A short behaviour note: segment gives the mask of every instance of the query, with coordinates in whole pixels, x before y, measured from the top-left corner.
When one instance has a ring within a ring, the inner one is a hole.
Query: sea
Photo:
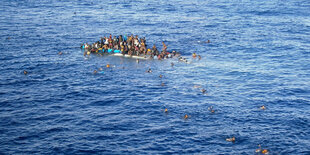
[[[58,0],[2,0],[0,8],[0,148],[0,154],[160,154],[223,154],[242,155],[263,154],[255,150],[260,148],[273,155],[310,155],[310,0],[187,0],[158,0],[154,1],[144,0],[76,0],[72,1]],[[114,36],[125,35],[136,35],[140,38],[145,37],[148,49],[155,45],[161,50],[163,41],[167,46],[169,51],[175,50],[188,60],[187,64],[175,58],[160,60],[139,60],[130,58],[93,54],[85,57],[80,47],[82,43],[92,43],[110,35]],[[192,57],[193,52],[201,56],[201,60]],[[226,141],[234,137],[235,142]]]

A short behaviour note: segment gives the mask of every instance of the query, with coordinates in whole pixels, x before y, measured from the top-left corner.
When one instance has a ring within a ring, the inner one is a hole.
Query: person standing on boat
[[[164,52],[164,55],[167,51],[167,47],[164,42],[162,42],[163,46],[163,48],[162,52]]]
[[[107,37],[104,37],[105,42],[103,43],[108,46],[109,43]]]
[[[141,48],[140,46],[140,51],[142,54],[142,51],[145,56],[146,54],[146,46],[144,41],[145,40],[141,38],[140,40],[141,42],[141,46],[140,44]]]
[[[122,35],[119,35],[118,41],[120,42],[118,43],[122,43],[124,41]]]
[[[159,55],[159,51],[157,49],[156,45],[154,44],[152,48],[152,55],[157,56]]]
[[[113,44],[112,35],[110,33],[110,36],[108,40],[109,44],[109,49],[112,49],[113,48]]]
[[[124,53],[127,54],[128,52],[128,47],[126,42],[123,43],[124,45],[123,44],[124,48]]]

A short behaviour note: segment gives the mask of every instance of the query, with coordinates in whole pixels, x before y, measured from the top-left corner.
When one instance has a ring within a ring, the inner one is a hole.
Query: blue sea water
[[[176,0],[168,1],[124,0],[106,1],[88,0],[84,1],[26,0],[3,0],[0,7],[0,127],[0,154],[172,154],[254,154],[260,144],[272,154],[310,154],[310,0],[293,0],[289,1],[277,0],[264,1],[252,0],[218,0],[202,1],[196,0],[186,1]],[[193,62],[189,64],[182,63],[174,59],[160,61],[156,60],[149,60],[137,62],[133,59],[119,57],[91,55],[87,60],[79,47],[84,42],[91,43],[109,35],[132,34],[146,37],[148,46],[156,45],[161,49],[162,40],[168,45],[168,50],[176,50]],[[202,56],[200,61],[190,58],[193,51]],[[93,74],[94,69],[104,68],[103,74]],[[227,142],[225,138],[236,137],[235,143]],[[215,108],[214,114],[207,109],[211,106]],[[207,89],[207,94],[200,93],[202,88]],[[190,115],[189,119],[182,119],[185,114]],[[261,105],[266,105],[266,110],[259,109]],[[105,64],[111,64],[112,68],[105,68]],[[152,73],[144,72],[151,67]],[[22,74],[24,70],[28,71],[27,75]],[[163,112],[166,107],[169,113]],[[164,78],[158,78],[161,73]],[[57,55],[60,50],[63,54]]]

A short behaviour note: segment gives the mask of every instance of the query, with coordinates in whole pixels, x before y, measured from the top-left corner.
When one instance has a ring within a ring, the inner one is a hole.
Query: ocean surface
[[[310,0],[269,0],[211,0],[207,1],[193,0],[188,1],[176,0],[167,1],[127,0],[101,1],[94,0],[78,1],[34,0],[2,0],[0,9],[0,154],[228,154],[254,154],[259,144],[271,154],[293,154],[310,155]],[[176,50],[191,61],[190,65],[180,62],[176,59],[158,60],[142,60],[138,63],[133,59],[120,57],[92,55],[88,58],[83,56],[83,52],[80,48],[81,43],[92,43],[109,34],[116,35],[134,34],[146,38],[149,48],[154,44],[161,50],[163,40],[167,45],[169,51]],[[203,58],[198,60],[191,57],[193,51]],[[92,74],[101,67],[104,73]],[[233,143],[225,140],[232,137],[237,140]],[[208,109],[211,105],[216,112],[212,113]],[[145,73],[150,67],[153,73]],[[206,94],[201,93],[201,89],[206,89]],[[113,67],[106,68],[107,63]],[[259,109],[264,105],[266,110]],[[27,76],[22,72],[28,71]],[[183,119],[186,114],[189,118]],[[163,112],[166,107],[168,112]]]

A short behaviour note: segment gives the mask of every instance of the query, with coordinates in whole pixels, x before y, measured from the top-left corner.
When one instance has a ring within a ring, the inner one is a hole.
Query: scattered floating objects
[[[266,110],[266,107],[264,105],[259,108],[262,110]]]
[[[233,142],[235,142],[235,137],[234,136],[231,138],[227,138],[226,141],[231,142],[235,143]]]
[[[23,71],[24,75],[27,75],[29,73],[25,70]]]
[[[106,68],[110,68],[110,64],[108,64],[107,63]]]

